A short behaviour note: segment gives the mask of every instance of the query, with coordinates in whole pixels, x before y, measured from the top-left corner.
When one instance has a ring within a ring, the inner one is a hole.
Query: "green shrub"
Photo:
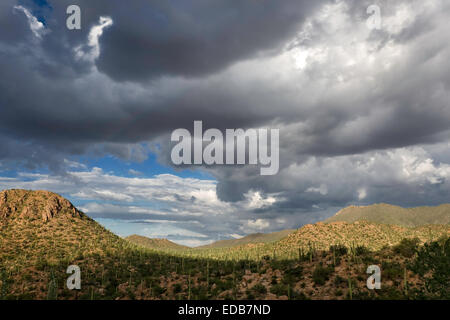
[[[411,270],[417,273],[425,282],[427,291],[437,298],[442,299],[450,299],[450,238],[439,241],[433,242],[429,244],[425,244],[417,253],[417,257],[411,266]]]
[[[337,274],[334,280],[334,284],[337,288],[338,287],[347,283],[347,280],[338,275]]]
[[[276,284],[271,286],[270,291],[272,293],[278,295],[276,296],[288,295],[288,288],[286,285],[279,283],[281,284]]]
[[[299,277],[301,276],[303,272],[303,268],[300,266],[299,266],[292,268],[288,269],[285,273],[290,275],[294,277]]]
[[[172,288],[173,292],[176,294],[176,293],[180,293],[182,290],[182,288],[180,284],[178,283],[177,283],[173,285]]]
[[[303,272],[303,268],[300,266],[296,266],[298,267],[291,268],[286,270],[283,277],[282,282],[285,284],[292,284],[301,278]]]
[[[355,249],[355,254],[358,256],[366,255],[366,254],[370,253],[370,251],[367,247],[363,246],[357,246]]]
[[[0,270],[0,280],[1,284],[0,289],[0,299],[5,299],[9,290],[9,285],[12,281],[10,280],[6,271],[4,270]]]
[[[254,300],[255,298],[255,297],[252,293],[248,291],[246,294],[247,295],[247,299],[250,300]]]
[[[346,255],[348,251],[347,247],[343,245],[333,245],[331,246],[330,247],[330,252],[333,253],[333,252],[335,253],[336,257]]]
[[[403,268],[399,263],[395,262],[390,262],[384,261],[383,263],[382,261],[381,272],[382,278],[383,278],[394,281],[397,280],[403,276]]]
[[[396,254],[400,254],[405,257],[412,257],[416,252],[418,248],[420,243],[420,239],[416,238],[412,238],[414,239],[403,239],[398,245],[394,246],[393,250]]]
[[[314,283],[317,285],[324,285],[326,281],[328,281],[331,274],[334,270],[333,267],[324,267],[320,265],[318,265],[314,270],[312,275]]]
[[[267,288],[263,285],[258,283],[258,284],[254,285],[252,289],[255,294],[259,295],[263,295],[267,293]]]
[[[159,296],[163,294],[165,291],[166,293],[166,288],[162,288],[159,284],[154,284],[152,288],[152,292],[154,293],[154,296]]]

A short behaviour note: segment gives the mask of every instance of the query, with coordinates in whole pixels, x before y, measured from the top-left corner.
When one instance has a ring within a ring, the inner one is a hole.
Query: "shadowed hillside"
[[[450,224],[450,204],[445,204],[434,207],[428,207],[428,206],[412,208],[404,208],[397,206],[386,204],[373,204],[375,205],[363,206],[352,206],[342,209],[333,216],[324,221],[327,222],[334,222],[338,221],[351,222],[365,220],[378,223],[387,224],[391,224],[406,227],[414,227],[432,224]]]

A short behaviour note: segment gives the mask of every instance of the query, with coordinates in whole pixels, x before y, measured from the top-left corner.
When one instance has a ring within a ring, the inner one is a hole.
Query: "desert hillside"
[[[352,206],[344,208],[328,219],[324,222],[337,222],[335,221],[352,222],[366,220],[371,222],[396,225],[406,227],[415,227],[433,224],[439,224],[441,225],[450,224],[450,204],[443,204],[435,207],[429,206],[410,208],[404,208],[397,206],[386,204],[373,204],[375,205],[363,206]]]
[[[357,221],[353,223],[342,222],[324,223],[318,223],[310,225],[306,225],[291,233],[286,237],[278,241],[267,243],[250,243],[227,247],[217,248],[191,248],[182,252],[182,253],[197,257],[215,257],[221,259],[246,259],[259,260],[265,256],[281,259],[295,259],[299,254],[313,250],[326,250],[332,245],[344,246],[350,249],[360,246],[368,249],[374,251],[397,245],[404,239],[417,239],[418,243],[422,244],[426,242],[435,241],[443,237],[450,236],[450,226],[446,225],[433,225],[414,228],[408,228],[392,225],[379,224],[365,221]]]
[[[13,254],[28,262],[47,257],[57,257],[61,253],[70,249],[75,257],[79,251],[95,252],[108,245],[126,242],[101,226],[76,208],[66,199],[54,193],[46,191],[9,190],[0,192],[0,239],[3,244],[0,256]]]
[[[6,223],[12,221],[20,219],[25,220],[41,219],[44,223],[54,219],[61,220],[75,218],[82,220],[84,219],[88,219],[83,213],[78,210],[66,199],[58,195],[48,191],[30,191],[17,189],[1,191],[0,194],[0,222]]]
[[[0,274],[2,289],[14,287],[13,283],[21,283],[27,287],[23,297],[45,298],[51,274],[63,271],[71,264],[89,265],[96,266],[95,260],[99,257],[113,256],[129,245],[126,241],[107,230],[73,206],[68,200],[54,193],[46,191],[8,190],[0,192]],[[16,290],[12,294],[19,294]],[[21,278],[29,280],[25,281]]]
[[[305,226],[277,241],[262,243],[253,243],[223,248],[186,248],[165,240],[150,240],[134,235],[130,239],[154,245],[150,248],[136,244],[116,236],[78,210],[67,200],[57,194],[45,191],[9,190],[0,192],[0,299],[194,299],[435,299],[450,298],[449,282],[450,278],[450,242],[448,225],[438,225],[410,228],[366,222],[348,222],[321,223]],[[383,289],[370,292],[366,286],[366,267],[373,264],[380,265],[383,275]],[[78,265],[81,271],[81,290],[69,290],[66,286],[68,265]]]

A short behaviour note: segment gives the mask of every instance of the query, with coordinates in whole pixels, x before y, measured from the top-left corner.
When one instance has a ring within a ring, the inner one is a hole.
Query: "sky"
[[[450,2],[445,0],[246,0],[242,1],[216,0],[113,1],[107,0],[1,0],[0,5],[0,188],[46,189],[63,195],[87,214],[112,231],[122,236],[133,234],[169,239],[192,247],[220,239],[238,238],[251,233],[277,231],[323,220],[347,205],[366,205],[383,202],[407,207],[450,203],[450,41]],[[192,131],[195,120],[202,120],[204,128],[279,128],[280,168],[276,175],[262,176],[256,165],[224,166],[197,165],[178,167],[171,162],[171,133],[179,127]],[[67,7],[75,4],[81,8],[81,30],[70,30],[66,27]],[[378,26],[369,23],[373,17],[372,6],[380,9]]]

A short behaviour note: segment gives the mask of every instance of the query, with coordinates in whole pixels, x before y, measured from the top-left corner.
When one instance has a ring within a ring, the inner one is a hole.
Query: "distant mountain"
[[[339,211],[335,215],[324,221],[326,223],[334,222],[338,221],[349,222],[361,221],[364,220],[377,223],[396,225],[406,227],[415,227],[432,224],[438,224],[445,225],[450,224],[450,204],[444,204],[439,206],[431,207],[426,206],[413,208],[404,208],[397,206],[382,203],[366,206],[350,206]]]
[[[324,223],[341,222],[346,222],[351,223],[359,221],[366,221],[378,224],[392,225],[407,228],[412,228],[430,225],[446,225],[450,224],[450,204],[445,204],[434,207],[429,207],[403,208],[398,206],[381,203],[367,206],[350,206],[341,210],[332,217],[325,220]],[[330,236],[334,232],[319,223],[312,226],[314,230],[307,230],[321,233],[319,237],[309,237],[308,234],[303,232],[306,228],[284,230],[277,232],[267,234],[259,233],[249,235],[240,239],[222,240],[198,248],[206,249],[221,248],[230,248],[249,244],[266,243],[279,241],[280,245],[289,239],[297,238],[301,238],[300,242],[314,241],[321,244],[326,239],[334,243],[340,239],[338,235],[331,240]],[[369,224],[371,228],[379,229],[380,232],[387,232],[382,242],[385,244],[392,244],[398,242],[403,237],[407,237],[407,231],[402,228],[391,228],[379,225]],[[357,236],[368,237],[356,229],[361,228],[365,228],[367,224],[345,225],[339,224],[332,229],[341,228],[347,230],[345,237],[342,242],[351,243],[348,239],[352,239]],[[423,234],[427,230],[419,228],[412,233],[419,235],[423,238]],[[352,235],[353,231],[357,234]]]
[[[180,250],[187,249],[188,247],[181,245],[175,243],[167,239],[149,238],[144,236],[136,235],[132,235],[127,237],[124,239],[135,244],[143,246],[148,248],[162,250],[167,249]]]
[[[270,233],[264,234],[266,233],[259,233],[251,234],[242,238],[238,239],[234,239],[224,240],[217,241],[211,244],[198,247],[196,248],[227,248],[241,245],[259,243],[268,243],[278,241],[286,237],[290,234],[296,231],[296,229],[289,229],[276,232]]]
[[[391,225],[365,221],[356,221],[351,223],[347,222],[318,223],[311,225],[305,225],[284,239],[276,243],[276,247],[281,251],[287,248],[301,247],[307,250],[309,246],[313,246],[317,249],[326,249],[333,245],[344,245],[348,247],[355,246],[364,246],[372,250],[378,250],[385,246],[392,246],[398,244],[402,239],[409,238],[407,239],[417,238],[423,243],[429,241],[433,241],[443,236],[450,236],[450,226],[446,225],[431,225],[409,228],[396,225]]]

